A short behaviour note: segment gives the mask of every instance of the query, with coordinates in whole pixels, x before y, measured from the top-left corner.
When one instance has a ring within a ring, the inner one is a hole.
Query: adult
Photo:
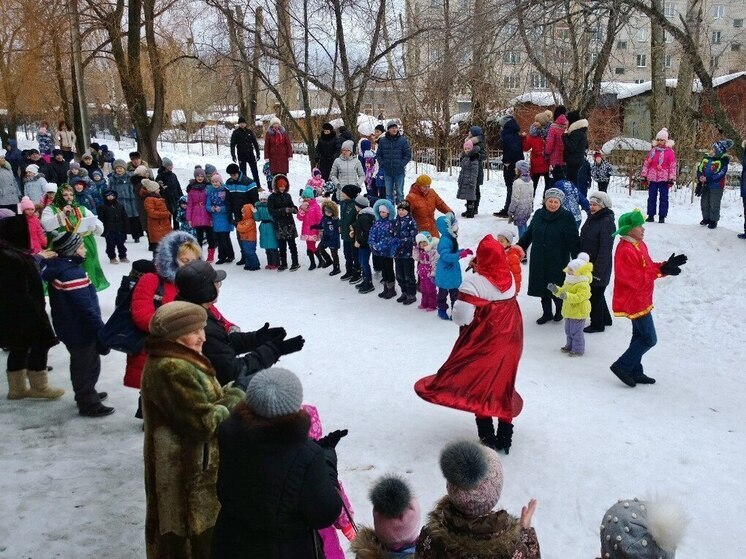
[[[245,117],[240,116],[238,120],[238,126],[232,133],[230,143],[230,152],[233,163],[237,162],[241,173],[245,176],[247,173],[247,163],[251,170],[254,183],[260,187],[260,183],[257,162],[260,157],[260,148],[256,137],[254,133],[248,126]]]
[[[336,186],[337,191],[336,196],[338,200],[341,200],[341,191],[342,187],[349,184],[359,186],[365,177],[365,173],[359,159],[353,155],[354,145],[352,141],[348,140],[342,143],[339,156],[334,162],[328,179]]]
[[[11,165],[5,158],[5,153],[0,150],[0,208],[10,209],[13,213],[17,213],[17,207],[21,197],[20,194],[18,184],[13,173]]]
[[[183,302],[171,302],[158,309],[150,322],[150,334],[144,346],[148,356],[142,379],[142,399],[144,419],[144,452],[146,508],[146,558],[151,559],[178,557],[197,559],[209,559],[213,527],[220,509],[215,492],[218,470],[217,428],[228,417],[229,412],[244,396],[243,391],[233,387],[222,389],[215,377],[215,370],[202,352],[207,314],[201,306]]]
[[[52,159],[45,169],[45,177],[50,182],[57,184],[64,184],[68,182],[69,163],[64,158],[62,150],[58,149],[54,149],[52,153]]]
[[[347,141],[351,141],[353,145],[353,154],[355,153],[356,149],[353,133],[346,128],[347,127],[343,125],[338,128],[337,140],[338,150],[339,152],[343,143]]]
[[[333,125],[326,121],[322,126],[322,130],[317,141],[315,149],[315,159],[314,164],[321,172],[322,178],[326,181],[330,180],[330,174],[335,160],[339,154],[339,147],[336,132]]]
[[[411,147],[409,141],[399,131],[398,124],[392,120],[387,123],[386,134],[379,138],[376,154],[376,159],[380,168],[383,172],[386,192],[386,196],[392,203],[396,204],[404,198],[403,192],[406,167],[411,159]]]
[[[475,196],[473,207],[473,214],[477,216],[480,201],[481,199],[481,187],[484,183],[484,165],[488,158],[488,150],[482,128],[478,126],[471,126],[468,134],[467,139],[471,140],[475,148],[479,146],[479,163]],[[461,213],[464,218],[467,212]]]
[[[0,346],[8,349],[7,367],[8,391],[7,399],[14,400],[26,398],[59,399],[65,391],[48,385],[47,359],[49,349],[58,343],[45,308],[44,289],[39,271],[39,262],[44,258],[51,258],[56,255],[50,251],[42,251],[35,256],[30,253],[29,229],[24,215],[9,215],[10,210],[0,209],[4,215],[0,220],[0,283],[3,287],[0,297],[0,315],[6,319],[0,321]]]
[[[257,183],[242,172],[239,166],[235,163],[231,163],[225,168],[229,178],[225,181],[224,185],[227,190],[227,205],[230,209],[232,223],[236,225],[243,220],[243,207],[247,204],[255,205],[259,199],[259,187]],[[244,253],[235,265],[246,265]],[[240,233],[236,228],[236,235],[240,245]]]
[[[423,174],[417,177],[416,181],[412,184],[406,199],[409,203],[411,208],[411,214],[417,224],[418,232],[428,232],[434,237],[441,237],[435,226],[435,212],[436,210],[443,214],[453,213],[451,209],[431,187],[432,181],[431,176]]]
[[[62,185],[58,188],[51,205],[44,208],[41,215],[41,223],[51,241],[56,233],[75,232],[83,237],[86,253],[82,266],[96,290],[101,291],[109,287],[109,283],[104,274],[100,264],[95,236],[103,233],[103,225],[91,211],[77,203],[73,188],[68,185]]]
[[[60,121],[58,125],[58,130],[55,139],[61,150],[65,161],[70,162],[74,157],[76,142],[76,135],[74,131],[69,128],[68,124],[64,121]]]
[[[25,173],[23,179],[23,194],[31,199],[35,204],[40,202],[44,195],[47,182],[45,175],[40,171],[40,167],[35,164],[29,164],[25,169]]]
[[[654,262],[651,258],[644,240],[644,216],[638,209],[620,216],[618,229],[613,233],[621,237],[614,256],[614,265],[615,279],[612,304],[615,315],[629,318],[632,323],[632,337],[629,347],[610,367],[612,372],[626,385],[634,387],[638,384],[655,384],[655,379],[645,375],[641,361],[644,354],[657,344],[656,333],[652,316],[654,283],[656,279],[666,276],[675,276],[681,273],[680,267],[688,262],[686,255],[673,255],[665,262]]]
[[[117,200],[124,206],[128,219],[129,225],[128,229],[135,243],[139,243],[139,239],[143,235],[143,231],[140,219],[138,213],[138,206],[131,185],[130,176],[126,171],[126,165],[125,161],[121,159],[116,159],[113,164],[113,173],[109,176],[108,183],[109,187],[117,193]]]
[[[224,386],[233,380],[240,387],[245,389],[251,377],[257,372],[272,366],[283,356],[299,351],[303,348],[305,341],[302,336],[286,339],[286,330],[280,327],[270,327],[268,323],[255,332],[241,332],[239,327],[229,321],[215,307],[218,297],[221,283],[227,275],[223,270],[216,270],[208,263],[201,261],[195,261],[178,270],[175,277],[178,299],[200,305],[207,310],[206,340],[203,351],[215,368],[218,381]]]
[[[554,121],[550,126],[546,138],[545,155],[548,156],[550,169],[553,181],[565,178],[565,169],[564,146],[563,135],[568,126],[568,120],[566,116],[566,108],[562,105],[558,105],[553,112]]]
[[[20,168],[20,177],[22,178],[26,176],[27,167],[30,165],[36,165],[37,169],[36,172],[45,172],[46,163],[37,149],[30,149],[22,151],[23,157]]]
[[[506,115],[500,119],[499,123],[501,128],[500,135],[503,153],[502,159],[503,165],[503,176],[506,187],[506,198],[504,208],[498,212],[493,213],[496,217],[508,217],[508,211],[512,196],[512,187],[516,177],[516,163],[520,160],[524,159],[522,144],[520,133],[520,126],[515,118],[511,115]]]
[[[293,156],[293,149],[289,135],[285,128],[282,126],[279,118],[273,117],[270,121],[269,129],[265,135],[264,150],[264,160],[269,162],[269,168],[271,175],[282,174],[287,174],[289,171],[289,162]]]
[[[607,193],[599,191],[589,195],[590,212],[580,232],[580,252],[588,253],[590,261],[593,265],[593,275],[590,287],[591,292],[590,301],[591,306],[590,323],[583,331],[587,333],[603,332],[606,326],[612,325],[612,319],[606,301],[604,293],[606,288],[609,284],[612,269],[613,235],[615,228],[615,220],[611,199]]]
[[[5,156],[6,161],[10,163],[14,175],[19,184],[19,188],[21,186],[20,177],[21,179],[20,169],[23,163],[24,157],[22,152],[17,148],[17,140],[13,139],[8,139],[7,143],[5,146],[6,151]]]
[[[311,421],[307,412],[301,409],[303,394],[301,382],[295,374],[285,369],[274,368],[258,373],[253,379],[244,401],[238,404],[228,419],[220,426],[218,434],[220,457],[217,491],[221,507],[213,535],[212,558],[258,557],[277,559],[312,559],[323,556],[323,545],[316,531],[332,525],[342,511],[343,503],[338,491],[336,443],[348,432],[336,430],[315,442],[308,437]]]
[[[177,176],[173,171],[173,163],[171,159],[163,157],[161,166],[158,170],[155,180],[161,187],[161,193],[167,207],[173,218],[174,229],[180,227],[176,219],[176,215],[179,208],[179,201],[184,194]]]
[[[546,138],[551,124],[552,112],[548,110],[535,115],[534,121],[530,126],[528,134],[521,132],[522,140],[522,149],[526,152],[530,152],[530,174],[533,185],[533,191],[535,195],[539,180],[543,177],[544,181],[544,191],[551,186],[549,176],[549,160],[545,154]]]
[[[503,468],[498,456],[491,450],[471,441],[459,441],[447,444],[440,455],[440,468],[447,482],[447,495],[440,500],[423,528],[418,541],[416,555],[417,559],[454,559],[489,558],[540,559],[541,553],[536,531],[530,526],[537,504],[533,498],[521,511],[520,519],[512,516],[505,510],[493,511],[500,498],[503,487]]]
[[[588,146],[588,140],[587,133],[589,124],[587,119],[581,118],[579,111],[571,111],[567,113],[568,127],[563,135],[562,140],[564,144],[564,156],[566,167],[566,178],[578,186],[578,173],[584,161],[586,161],[586,154]]]
[[[127,165],[126,169],[129,174],[134,174],[137,169],[142,166],[146,168],[147,172],[144,178],[149,178],[151,181],[154,178],[148,162],[142,159],[141,155],[138,151],[134,151],[129,154],[130,161]]]
[[[149,333],[150,322],[159,307],[175,300],[178,291],[174,282],[177,269],[201,257],[201,250],[194,237],[183,231],[173,231],[165,236],[157,246],[153,259],[155,271],[143,275],[135,286],[132,293],[131,311],[132,321],[141,332]],[[136,389],[140,389],[143,370],[147,356],[144,350],[136,354],[127,355],[124,385]],[[136,417],[141,416],[139,408]]]
[[[741,195],[744,210],[743,214],[744,216],[744,233],[736,235],[740,239],[746,239],[746,139],[742,143],[742,169],[740,179],[740,197]]]
[[[545,190],[544,199],[544,206],[534,213],[528,228],[518,241],[518,245],[527,253],[530,246],[528,295],[540,298],[543,312],[541,317],[537,320],[537,324],[544,324],[552,320],[561,321],[562,299],[554,296],[547,288],[548,283],[563,284],[565,276],[564,270],[569,261],[579,253],[580,241],[573,213],[561,207],[565,197],[563,192],[555,187]],[[555,305],[554,315],[552,311],[552,301]]]

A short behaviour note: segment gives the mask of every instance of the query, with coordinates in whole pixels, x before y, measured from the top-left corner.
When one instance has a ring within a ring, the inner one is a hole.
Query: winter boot
[[[707,226],[709,224],[709,220],[707,219],[702,219],[699,224],[702,226]]]
[[[483,445],[496,451],[497,451],[497,443],[493,420],[492,418],[484,418],[476,417],[476,421],[479,439]]]
[[[402,301],[403,305],[410,305],[418,301],[416,295],[412,294],[407,294],[403,302]]]
[[[354,269],[350,268],[345,270],[345,272],[339,279],[343,281],[349,281],[353,276]]]
[[[97,403],[79,407],[79,415],[86,417],[102,417],[107,416],[115,412],[115,408],[106,406],[100,402]]]
[[[651,223],[655,221],[655,217],[652,215],[648,215],[646,221],[647,222]]]
[[[319,260],[319,267],[324,268],[331,266],[333,262],[332,259],[327,252],[326,249],[321,248],[317,250],[317,256]]]
[[[512,442],[513,424],[499,420],[496,435],[496,450],[503,450],[507,456],[508,455]]]
[[[24,370],[14,371],[7,371],[8,386],[9,386],[7,398],[10,400],[16,400],[25,398],[29,396],[29,389],[27,384],[26,371],[24,368]]]
[[[665,217],[661,216],[659,218],[659,223],[664,224],[665,222]]]
[[[375,290],[375,288],[371,280],[369,279],[365,279],[360,285],[358,290],[360,294],[366,294],[371,292]]]
[[[561,299],[555,299],[555,303],[556,309],[554,314],[553,319],[555,322],[559,322],[563,320],[562,313],[562,308],[563,300]]]
[[[460,216],[467,218],[472,218],[475,216],[474,209],[474,202],[472,201],[467,201],[466,204],[466,211],[462,212]]]
[[[710,221],[708,224],[708,228],[711,229],[716,229],[717,225],[717,221]]]
[[[277,269],[278,271],[282,271],[287,270],[288,266],[287,265],[287,256],[286,254],[280,253],[280,264]]]
[[[443,309],[438,309],[438,311],[437,315],[440,319],[449,321],[452,320],[448,315],[447,310]]]
[[[332,250],[332,254],[331,259],[333,265],[333,269],[328,275],[333,276],[337,275],[341,273],[339,260],[338,251],[336,250]]]
[[[746,239],[746,232],[737,235],[737,238],[742,239]]]
[[[208,248],[208,253],[207,262],[211,263],[215,261],[215,248]]]
[[[360,270],[354,270],[352,275],[349,279],[349,283],[352,284],[357,284],[364,280],[363,279],[362,274]]]
[[[553,319],[552,310],[551,299],[546,299],[542,298],[541,301],[543,314],[540,318],[536,320],[536,323],[540,325],[544,324],[548,322]]]
[[[65,392],[63,389],[50,387],[48,385],[48,375],[46,370],[40,371],[28,371],[27,373],[30,385],[30,389],[28,393],[28,397],[33,398],[39,398],[53,400],[60,398]]]
[[[395,282],[384,282],[384,290],[379,294],[379,298],[380,297],[387,300],[392,298],[396,296]]]
[[[315,261],[314,254],[312,251],[308,250],[307,253],[308,259],[309,257],[310,264],[308,268],[309,271],[312,270],[316,269],[316,265]],[[321,263],[321,258],[319,258],[319,263]]]
[[[633,377],[629,374],[621,370],[618,365],[615,363],[610,366],[611,371],[625,384],[630,387],[636,387],[636,382]]]

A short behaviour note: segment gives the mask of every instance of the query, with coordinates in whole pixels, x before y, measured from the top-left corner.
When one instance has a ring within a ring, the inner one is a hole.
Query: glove
[[[558,290],[558,286],[557,285],[553,283],[549,283],[547,286],[547,290],[551,292],[552,294],[556,294]]]
[[[674,185],[674,181],[672,180],[668,180],[667,183],[668,188],[672,188]]]
[[[701,183],[695,187],[695,196],[700,197],[702,193],[703,187]]]
[[[676,255],[672,253],[671,257],[660,267],[660,272],[664,275],[676,276],[680,274],[681,270],[680,267],[687,263],[688,259],[686,255]]]
[[[459,254],[460,259],[461,258],[464,258],[469,255],[473,255],[474,254],[472,250],[470,249],[462,249]]]
[[[281,339],[279,337],[271,342],[275,347],[280,355],[287,355],[299,351],[303,348],[305,341],[301,335],[288,339]]]
[[[340,440],[348,434],[348,429],[342,430],[336,430],[317,440],[317,444],[323,448],[335,449]]]
[[[557,295],[561,300],[565,300],[567,297],[567,292],[563,292],[558,295]]]
[[[272,341],[278,341],[279,344],[286,336],[286,330],[281,327],[274,327],[270,328],[268,322],[266,322],[263,327],[255,332],[257,344],[263,344]]]
[[[112,349],[103,344],[99,341],[97,341],[96,344],[96,349],[98,354],[104,356],[109,354],[111,350]]]

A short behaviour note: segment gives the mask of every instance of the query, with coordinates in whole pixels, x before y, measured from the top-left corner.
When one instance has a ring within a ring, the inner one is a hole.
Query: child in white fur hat
[[[584,329],[586,320],[590,317],[591,308],[590,299],[591,294],[590,285],[592,278],[593,265],[589,260],[588,253],[580,253],[577,258],[570,261],[565,270],[566,276],[564,284],[560,287],[552,283],[548,284],[547,289],[555,296],[563,300],[562,315],[565,321],[566,344],[560,350],[571,356],[582,356],[585,350]]]

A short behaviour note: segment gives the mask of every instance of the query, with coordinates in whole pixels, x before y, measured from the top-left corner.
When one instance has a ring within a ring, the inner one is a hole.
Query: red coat
[[[563,139],[564,133],[568,126],[568,122],[565,115],[560,115],[550,127],[548,132],[546,141],[545,154],[549,156],[549,164],[552,166],[561,166],[565,164],[564,151],[564,143]]]
[[[649,314],[653,308],[653,301],[654,281],[663,276],[660,271],[662,262],[656,263],[650,258],[647,246],[644,242],[634,242],[622,238],[617,246],[614,257],[614,269],[615,275],[612,307],[615,315],[635,319]]]
[[[530,151],[530,172],[532,176],[544,174],[549,172],[549,159],[544,155],[545,147],[545,142],[543,138],[539,136],[526,135],[522,139],[522,148],[524,152]]]
[[[293,155],[292,145],[288,133],[283,127],[277,132],[272,128],[265,134],[264,153],[265,160],[269,161],[271,175],[280,174],[287,174],[289,171],[289,160]]]

